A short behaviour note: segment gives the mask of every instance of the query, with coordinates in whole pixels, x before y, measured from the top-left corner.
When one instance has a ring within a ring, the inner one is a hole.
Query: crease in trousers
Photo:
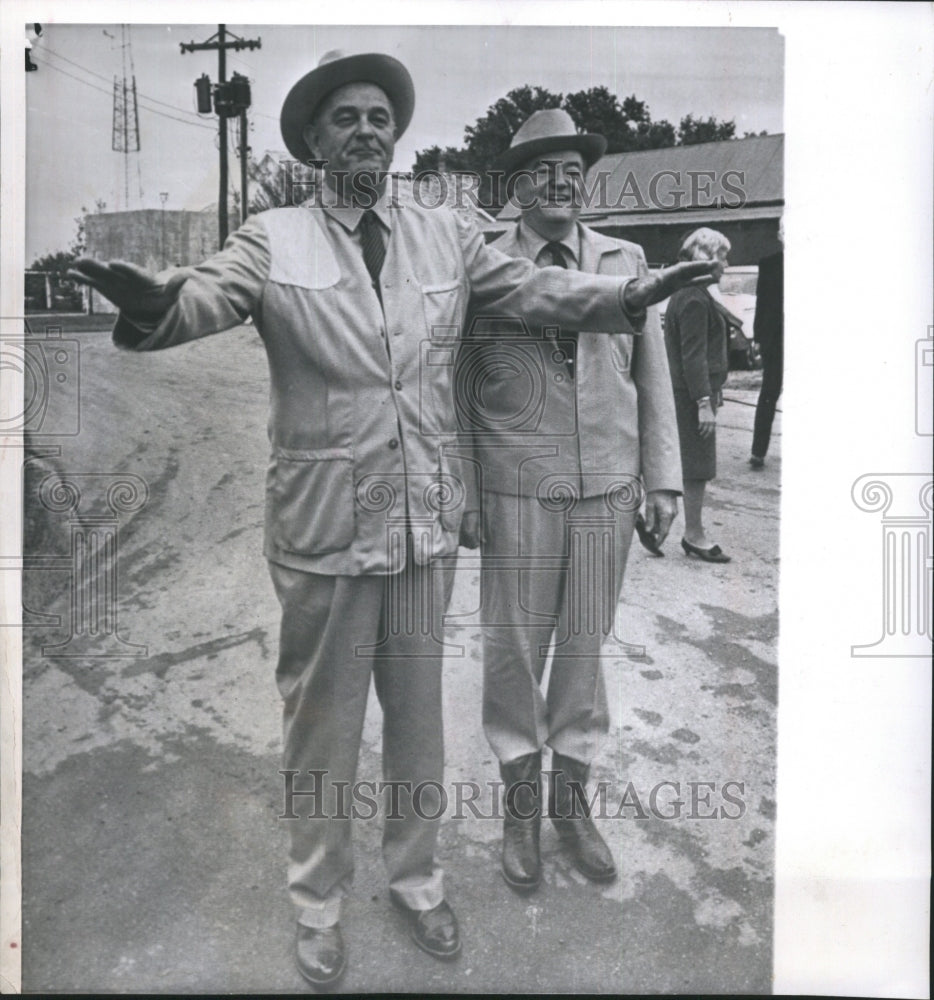
[[[612,632],[634,527],[635,510],[616,510],[600,495],[576,499],[571,510],[551,510],[537,498],[485,492],[483,498],[484,542],[481,565],[481,605],[486,616],[482,632],[484,675],[483,720],[485,735],[502,764],[548,747],[585,764],[591,762],[610,723],[600,649]],[[551,664],[547,692],[541,688],[551,646]]]
[[[352,834],[353,822],[382,821],[382,852],[391,890],[401,903],[413,909],[430,909],[443,900],[443,872],[435,856],[439,819],[429,819],[439,813],[440,796],[430,784],[421,796],[419,812],[403,789],[391,817],[383,806],[375,817],[366,817],[373,807],[361,804],[354,819],[351,788],[355,780],[371,675],[383,713],[382,760],[384,782],[443,782],[442,659],[442,620],[452,591],[454,559],[446,556],[424,566],[414,563],[409,533],[405,569],[392,575],[332,576],[301,572],[270,562],[269,569],[282,612],[276,682],[283,701],[283,770],[294,771],[292,809],[299,819],[286,819],[290,836],[288,884],[299,922],[312,927],[328,927],[340,919],[341,901],[350,889],[354,868]],[[339,808],[337,783],[344,783],[343,808]],[[318,791],[318,797],[299,794],[310,789]]]

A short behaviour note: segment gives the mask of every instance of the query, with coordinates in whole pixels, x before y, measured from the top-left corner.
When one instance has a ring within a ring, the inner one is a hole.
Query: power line
[[[188,125],[210,130],[216,132],[216,128],[212,125],[204,124],[200,121],[192,121],[175,117],[153,108],[146,107],[144,104],[140,104],[140,108],[152,114],[159,116]],[[106,90],[65,70],[50,63],[46,63],[47,67],[89,87],[105,94],[112,99],[112,90]]]
[[[50,54],[83,71],[108,83],[111,83],[111,79],[90,69],[47,48],[43,49],[44,54]],[[189,114],[196,118],[201,119],[200,115],[193,111],[170,104],[142,93],[139,91],[137,95],[140,100],[145,100],[184,114]],[[61,72],[65,71],[59,68]]]
[[[195,112],[160,100],[138,91],[137,96],[140,101],[144,100],[184,114],[189,114],[203,121],[204,117]],[[111,84],[110,79],[44,46],[43,53],[52,55],[89,74]],[[251,114],[255,117],[262,117],[272,121],[280,122],[280,116],[266,113],[253,109]],[[256,68],[250,66],[244,59],[237,60],[254,73]],[[146,109],[158,113],[152,109]]]
[[[218,51],[218,84],[212,89],[209,78],[204,73],[195,84],[199,97],[199,110],[209,110],[210,96],[213,92],[215,112],[218,116],[219,146],[219,182],[218,213],[219,247],[224,246],[228,233],[228,179],[227,118],[239,114],[241,121],[241,189],[242,195],[241,220],[245,222],[247,209],[247,181],[246,110],[251,104],[249,80],[236,72],[228,83],[226,73],[226,51],[252,50],[261,48],[261,39],[243,39],[227,30],[224,23],[218,25],[218,31],[203,43],[180,43],[181,54],[205,51]],[[202,96],[208,99],[202,104]]]

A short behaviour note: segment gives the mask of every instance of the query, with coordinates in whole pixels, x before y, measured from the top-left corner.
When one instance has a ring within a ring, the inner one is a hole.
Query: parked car
[[[754,344],[754,323],[758,269],[757,265],[727,267],[718,284],[712,287],[711,293],[738,322],[730,324],[730,370],[747,370],[761,367],[761,358]]]
[[[727,266],[718,284],[710,287],[711,296],[718,301],[726,312],[729,326],[729,366],[731,370],[748,370],[761,368],[761,358],[754,342],[753,324],[755,312],[758,265]],[[668,299],[658,304],[663,329]]]

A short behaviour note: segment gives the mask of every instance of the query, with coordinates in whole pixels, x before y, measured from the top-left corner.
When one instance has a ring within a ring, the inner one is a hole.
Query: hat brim
[[[318,66],[303,77],[293,86],[284,101],[280,117],[280,130],[287,149],[297,160],[306,163],[313,158],[313,153],[305,141],[304,132],[321,102],[332,91],[348,83],[361,82],[372,83],[383,89],[393,106],[397,139],[406,130],[412,118],[415,100],[414,87],[410,74],[403,64],[391,56],[376,53],[347,56]]]
[[[603,135],[587,133],[575,135],[542,137],[512,146],[499,156],[494,164],[495,168],[510,175],[525,162],[537,158],[546,153],[567,150],[575,150],[581,153],[587,169],[603,156],[607,147],[607,140]]]

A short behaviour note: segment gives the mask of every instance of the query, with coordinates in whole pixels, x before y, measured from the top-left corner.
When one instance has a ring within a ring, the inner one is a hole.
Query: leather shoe
[[[634,524],[640,542],[644,548],[657,557],[664,557],[665,553],[660,547],[655,532],[649,529],[642,514],[637,513]]]
[[[725,554],[717,544],[707,549],[703,549],[690,543],[682,537],[681,544],[686,555],[694,554],[704,561],[715,563],[730,563],[731,557]]]
[[[572,789],[568,782],[574,782],[584,793],[589,776],[590,766],[555,752],[553,756],[553,767],[550,791],[549,812],[554,826],[563,846],[567,849],[576,868],[589,879],[596,881],[610,881],[616,877],[617,871],[610,851],[589,814],[589,808]]]
[[[541,807],[541,752],[536,752],[500,765],[500,772],[504,782],[503,800],[504,806],[502,857],[502,874],[508,885],[520,893],[532,892],[541,882],[540,845]]]
[[[303,977],[315,986],[324,987],[335,983],[342,975],[346,966],[345,948],[339,925],[335,924],[326,928],[313,928],[298,924],[296,947],[297,966]]]
[[[394,904],[405,913],[410,923],[410,935],[417,946],[434,957],[443,960],[452,960],[460,954],[461,944],[457,919],[448,903],[444,900],[435,907],[427,910],[414,910],[406,906],[393,896]]]

